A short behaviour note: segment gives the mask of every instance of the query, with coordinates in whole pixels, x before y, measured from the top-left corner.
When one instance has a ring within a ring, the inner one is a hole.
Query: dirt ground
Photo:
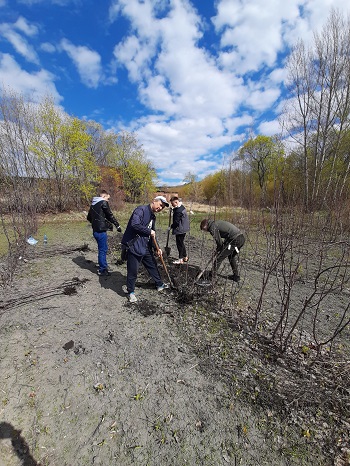
[[[0,300],[1,344],[0,466],[34,465],[66,466],[103,465],[177,466],[188,465],[218,466],[223,465],[315,465],[347,464],[344,437],[350,426],[338,417],[315,434],[312,430],[318,410],[312,410],[309,419],[296,409],[294,418],[282,402],[284,392],[291,393],[291,385],[287,385],[288,360],[277,360],[271,371],[261,359],[261,347],[250,340],[244,324],[247,310],[254,300],[254,282],[260,279],[260,272],[241,250],[242,283],[238,285],[226,279],[227,269],[220,275],[218,286],[196,286],[192,280],[210,256],[210,251],[189,237],[189,265],[176,266],[171,263],[177,257],[175,243],[171,240],[171,255],[167,260],[169,274],[175,287],[158,293],[144,270],[140,273],[137,285],[138,302],[130,305],[122,289],[126,276],[126,264],[119,262],[118,237],[114,236],[114,244],[109,259],[111,277],[98,277],[96,267],[97,247],[87,229],[68,250],[49,244],[30,248],[12,288]],[[322,450],[330,431],[336,431],[340,443],[328,446],[334,453],[326,455]],[[160,246],[165,246],[164,231],[159,237]],[[312,385],[314,378],[308,373],[305,380]],[[170,280],[160,264],[165,282]],[[86,241],[89,248],[80,248]]]

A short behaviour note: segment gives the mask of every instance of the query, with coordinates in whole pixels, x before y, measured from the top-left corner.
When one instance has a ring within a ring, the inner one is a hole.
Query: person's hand
[[[169,232],[171,230],[171,226],[170,226],[167,228],[167,232]]]
[[[159,248],[157,251],[158,258],[159,256],[160,258],[163,254],[162,250]]]
[[[155,233],[156,234],[154,230],[151,229],[150,235],[153,237],[155,237]]]
[[[122,231],[122,229],[119,225],[117,228],[117,232],[121,233]]]

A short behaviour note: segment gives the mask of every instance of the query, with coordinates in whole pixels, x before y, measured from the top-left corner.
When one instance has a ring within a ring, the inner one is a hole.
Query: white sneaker
[[[133,303],[137,302],[137,297],[135,296],[135,292],[134,294],[133,292],[129,294],[129,302]]]
[[[169,285],[168,284],[164,284],[163,282],[163,284],[157,287],[157,291],[160,292],[164,290],[169,288]]]

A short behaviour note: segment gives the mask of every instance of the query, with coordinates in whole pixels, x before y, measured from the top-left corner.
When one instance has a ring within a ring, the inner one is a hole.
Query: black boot
[[[235,282],[239,283],[240,279],[240,276],[236,274],[234,274],[229,276],[228,275],[228,279],[229,279]]]

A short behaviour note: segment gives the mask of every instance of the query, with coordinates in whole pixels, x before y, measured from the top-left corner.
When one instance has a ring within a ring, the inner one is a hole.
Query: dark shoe
[[[229,279],[235,282],[239,283],[240,280],[240,276],[239,276],[235,274],[228,276],[228,280]]]
[[[99,271],[96,273],[100,276],[111,276],[111,273],[107,270],[103,270],[105,271]]]

